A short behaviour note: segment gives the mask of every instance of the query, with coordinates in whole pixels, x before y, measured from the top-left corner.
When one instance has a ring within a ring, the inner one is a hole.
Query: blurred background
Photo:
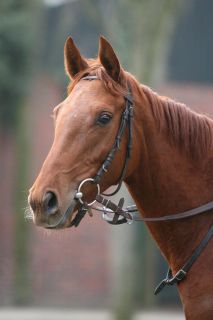
[[[66,38],[71,35],[85,57],[96,57],[98,48],[98,39],[101,34],[108,38],[117,53],[124,68],[134,74],[139,81],[152,87],[163,95],[167,95],[186,104],[198,111],[213,116],[213,43],[212,39],[213,21],[213,2],[209,0],[98,0],[0,0],[0,7],[0,195],[1,203],[0,220],[0,318],[6,320],[5,311],[15,307],[56,310],[106,310],[110,312],[110,319],[132,320],[136,312],[149,312],[142,319],[160,319],[159,312],[157,318],[148,311],[160,310],[177,314],[177,319],[183,319],[179,298],[175,287],[167,288],[158,296],[153,296],[153,289],[165,275],[167,267],[144,225],[140,223],[129,226],[110,227],[97,214],[93,219],[85,218],[79,228],[53,232],[46,232],[26,222],[24,215],[27,199],[28,190],[37,175],[51,145],[53,137],[52,108],[65,98],[68,80],[64,73],[63,58],[63,48]],[[127,201],[127,205],[132,203],[124,187],[123,192]],[[44,310],[40,318],[37,313],[37,319],[47,319]],[[89,312],[77,319],[89,319]],[[162,319],[166,320],[166,313],[162,313]],[[100,313],[97,319],[102,319]],[[63,319],[61,315],[56,319]]]

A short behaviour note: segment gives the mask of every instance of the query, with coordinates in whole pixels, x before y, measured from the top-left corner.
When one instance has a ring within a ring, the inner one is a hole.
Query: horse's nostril
[[[58,210],[58,203],[56,195],[52,192],[47,192],[44,197],[44,198],[43,202],[45,211],[48,215],[55,214]]]

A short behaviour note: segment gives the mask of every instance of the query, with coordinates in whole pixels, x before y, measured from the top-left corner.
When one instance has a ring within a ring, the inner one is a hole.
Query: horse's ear
[[[107,72],[111,77],[113,80],[117,81],[119,80],[120,72],[121,69],[119,61],[110,43],[102,36],[101,35],[99,42],[99,59],[101,63]]]
[[[66,41],[64,48],[64,59],[65,69],[68,75],[72,78],[81,71],[85,70],[88,66],[88,65],[85,59],[81,56],[80,52],[74,43],[71,37],[69,37]]]

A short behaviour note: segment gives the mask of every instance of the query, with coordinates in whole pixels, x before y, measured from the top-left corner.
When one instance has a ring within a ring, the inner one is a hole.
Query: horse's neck
[[[134,199],[140,212],[144,216],[161,216],[170,214],[174,214],[194,208],[213,200],[213,172],[212,168],[213,164],[213,157],[212,152],[204,156],[205,160],[193,161],[176,145],[170,143],[166,134],[158,129],[149,106],[149,102],[143,94],[137,99],[135,108],[134,137],[132,160],[130,163],[129,175],[126,181],[128,188]],[[147,225],[167,260],[174,274],[183,266],[212,224],[213,218],[212,213],[207,213],[202,215],[180,221],[149,223]],[[213,287],[208,275],[212,267],[213,260],[212,255],[212,240],[191,270],[187,276],[187,286],[185,280],[178,285],[187,317],[187,319],[201,319],[200,310],[203,312],[202,319],[208,319],[213,307],[212,296]],[[196,305],[200,306],[202,305],[201,309],[194,310]],[[198,274],[202,274],[202,281],[199,281]],[[203,305],[205,301],[210,301],[209,305]]]
[[[206,177],[212,173],[209,165],[209,172],[204,172],[207,170],[201,161],[196,163],[189,159],[179,147],[174,144],[171,144],[164,131],[160,131],[153,116],[148,100],[143,94],[137,100],[135,110],[135,125],[133,152],[134,163],[137,163],[132,173],[126,181],[129,189],[139,209],[144,216],[159,216],[181,212],[198,206],[212,200],[212,179],[203,179],[204,175]],[[202,230],[201,226],[204,221],[203,217],[199,217],[194,219],[189,219],[182,222],[160,223],[149,223],[148,226],[150,230],[170,264],[173,270],[177,270],[190,254],[193,241],[197,243],[199,236],[202,237]]]

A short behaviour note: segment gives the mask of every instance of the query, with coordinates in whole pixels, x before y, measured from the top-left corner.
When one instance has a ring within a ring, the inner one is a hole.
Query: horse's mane
[[[180,147],[181,149],[185,151],[188,156],[195,158],[199,158],[205,155],[210,151],[213,146],[213,124],[212,120],[203,114],[199,114],[195,112],[188,108],[185,104],[179,103],[167,97],[163,97],[154,92],[146,86],[142,85],[142,89],[149,101],[154,118],[157,122],[161,131],[164,127],[166,130],[166,134],[169,136],[170,140]]]
[[[113,95],[124,94],[128,91],[128,83],[131,87],[134,96],[134,92],[145,94],[149,102],[153,117],[157,124],[160,131],[164,129],[171,142],[175,143],[180,149],[184,150],[187,155],[194,158],[200,158],[210,151],[213,146],[213,121],[204,115],[198,114],[184,105],[166,97],[160,96],[145,85],[140,85],[136,79],[132,75],[127,72],[121,71],[120,84],[114,81],[107,73],[97,60],[90,60],[89,63],[90,64],[89,68],[77,75],[74,80],[68,87],[68,93],[70,93],[76,84],[83,77],[87,75],[96,75],[102,82],[107,90]]]

